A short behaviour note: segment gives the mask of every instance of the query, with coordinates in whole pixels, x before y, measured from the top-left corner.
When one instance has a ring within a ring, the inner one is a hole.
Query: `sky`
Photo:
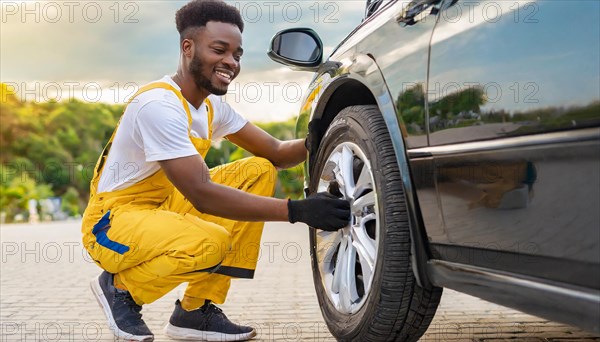
[[[188,1],[104,1],[1,1],[0,36],[0,80],[16,90],[21,99],[30,101],[67,100],[72,97],[91,102],[124,103],[139,86],[175,72],[179,58],[179,39],[174,20],[176,10]],[[309,0],[297,1],[243,1],[226,1],[239,9],[244,20],[242,72],[230,86],[226,99],[235,109],[251,121],[261,122],[282,121],[298,115],[303,95],[312,76],[311,72],[293,71],[271,60],[266,54],[271,37],[280,30],[295,27],[310,27],[319,34],[325,47],[326,57],[338,43],[359,24],[363,16],[366,0],[320,1]]]

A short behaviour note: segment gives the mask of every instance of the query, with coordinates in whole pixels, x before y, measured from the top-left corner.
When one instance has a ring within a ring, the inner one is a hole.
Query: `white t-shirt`
[[[198,153],[189,139],[188,130],[188,117],[180,100],[172,91],[160,88],[147,91],[137,96],[126,108],[111,147],[99,181],[98,192],[114,191],[126,188],[148,177],[160,169],[158,161],[172,159],[194,155]],[[209,95],[209,99],[212,105],[214,113],[213,122],[213,140],[238,132],[248,121],[234,110],[219,96]],[[208,138],[208,126],[207,107],[204,103],[197,109],[188,102],[189,107],[192,117],[192,127],[191,134],[196,137]],[[181,89],[168,75],[158,81],[169,83],[179,90]]]

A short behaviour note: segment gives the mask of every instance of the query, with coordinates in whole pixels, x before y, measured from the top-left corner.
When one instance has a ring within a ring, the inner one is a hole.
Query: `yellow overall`
[[[172,184],[162,170],[124,189],[110,192],[97,193],[98,182],[119,124],[113,134],[96,165],[90,188],[90,200],[83,217],[82,228],[84,246],[96,263],[108,272],[115,274],[116,281],[127,288],[135,301],[140,305],[152,302],[161,297],[183,282],[189,282],[183,299],[184,308],[188,310],[202,306],[205,298],[220,304],[224,302],[230,285],[231,277],[252,279],[258,258],[263,222],[239,222],[198,212]],[[276,170],[267,159],[256,157],[251,157],[211,169],[210,174],[212,181],[258,195],[270,196],[274,193]],[[209,135],[208,139],[195,138],[190,134],[192,119],[187,102],[179,90],[167,83],[157,82],[142,87],[131,99],[148,90],[160,88],[172,91],[179,97],[188,117],[188,135],[199,154],[205,157],[210,147],[212,132],[213,109],[207,98]]]

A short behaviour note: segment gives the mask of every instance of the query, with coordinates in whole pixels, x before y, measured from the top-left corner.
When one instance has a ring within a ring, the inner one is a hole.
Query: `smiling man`
[[[349,203],[325,193],[316,194],[303,200],[293,201],[273,198],[277,168],[286,168],[302,162],[307,157],[303,139],[280,141],[248,122],[219,97],[227,92],[228,86],[241,70],[243,22],[238,10],[224,2],[195,0],[185,5],[175,15],[180,38],[180,59],[177,73],[140,88],[127,106],[118,126],[98,161],[91,184],[91,197],[82,222],[83,241],[91,256],[104,270],[90,285],[116,336],[129,340],[152,341],[154,336],[141,317],[142,305],[153,302],[184,282],[188,284],[182,299],[177,301],[166,329],[167,335],[178,339],[232,341],[251,339],[256,333],[252,328],[232,323],[214,303],[224,303],[232,278],[252,278],[258,257],[258,250],[264,221],[302,222],[327,230],[336,230],[347,225],[350,216]],[[204,160],[212,140],[225,137],[256,156],[211,169],[207,167]]]

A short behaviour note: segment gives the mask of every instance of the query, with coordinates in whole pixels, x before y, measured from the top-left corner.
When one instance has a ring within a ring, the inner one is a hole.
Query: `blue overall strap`
[[[131,249],[127,246],[111,240],[107,237],[107,232],[110,228],[110,209],[94,226],[92,232],[96,238],[96,242],[100,245],[122,255]]]

